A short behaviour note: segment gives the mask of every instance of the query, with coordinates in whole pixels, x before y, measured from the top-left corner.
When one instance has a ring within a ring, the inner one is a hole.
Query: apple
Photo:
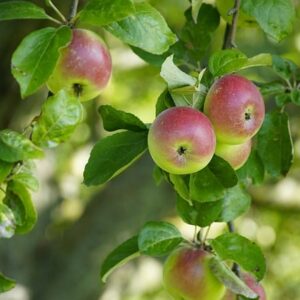
[[[209,120],[202,112],[190,107],[173,107],[164,111],[157,116],[150,128],[148,136],[148,144],[150,154],[157,165],[162,169],[173,174],[188,174],[196,172],[204,168],[210,161],[214,154],[216,141],[214,130]]]
[[[266,294],[264,289],[262,285],[257,282],[252,276],[246,273],[242,273],[242,278],[249,288],[250,288],[260,297],[257,299],[262,300],[266,300]],[[225,295],[223,299],[224,300],[236,300],[236,295],[232,293],[232,292],[228,290]],[[244,299],[246,298],[241,298]]]
[[[170,254],[164,265],[163,274],[163,279],[165,288],[174,299],[195,300],[220,300],[224,296],[225,288],[221,283],[214,275],[211,271],[208,264],[212,254],[200,248],[184,246],[186,247],[178,248]]]
[[[205,100],[204,111],[212,123],[216,134],[217,140],[222,143],[229,144],[241,144],[245,142],[255,135],[262,125],[265,113],[265,108],[263,99],[257,87],[250,80],[238,75],[225,75],[216,81],[209,90]]]
[[[62,49],[57,63],[55,68],[47,83],[48,88],[51,92],[56,93],[63,88],[77,97],[82,101],[84,101],[92,99],[99,95],[106,86],[110,78],[112,69],[112,63],[110,54],[104,42],[98,35],[91,31],[83,29],[74,29],[72,32],[73,35],[70,44],[66,47]]]
[[[215,154],[220,157],[227,161],[232,167],[232,168],[236,170],[240,168],[244,165],[248,158],[251,152],[251,148],[252,144],[251,140],[249,140],[245,142],[245,143],[237,145],[233,145],[220,143],[217,142],[216,147]]]

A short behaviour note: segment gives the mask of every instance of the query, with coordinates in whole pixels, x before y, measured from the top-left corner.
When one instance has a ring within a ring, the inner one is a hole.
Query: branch
[[[68,20],[70,26],[72,27],[74,23],[74,19],[77,13],[78,6],[79,2],[79,0],[72,0],[72,3],[70,9]]]
[[[234,6],[232,10],[229,11],[230,14],[232,14],[232,24],[227,23],[225,31],[224,41],[223,45],[223,49],[227,49],[236,47],[235,43],[235,39],[237,26],[239,12],[241,1],[242,0],[235,0]]]

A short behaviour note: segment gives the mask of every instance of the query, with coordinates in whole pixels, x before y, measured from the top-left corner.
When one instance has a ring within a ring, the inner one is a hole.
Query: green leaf
[[[79,20],[84,23],[91,25],[100,26],[107,25],[113,22],[119,21],[132,14],[136,11],[132,0],[90,0],[83,9],[79,12]]]
[[[94,147],[84,171],[84,183],[88,186],[102,184],[113,178],[115,176],[119,174],[140,157],[147,149],[147,132],[131,132],[127,131],[125,132],[117,133],[102,139]]]
[[[31,33],[25,37],[14,53],[12,59],[12,74],[20,85],[22,98],[24,98],[34,93],[46,82],[53,71],[59,56],[59,49],[67,45],[71,39],[71,29],[67,26],[63,26],[58,28],[53,28],[49,27],[38,30]]]
[[[248,210],[251,204],[251,198],[249,194],[240,186],[242,185],[237,185],[234,187],[230,188],[226,190],[225,196],[222,202],[222,210],[220,215],[217,221],[222,222],[227,222],[235,220],[238,217],[244,213]]]
[[[12,163],[8,163],[0,160],[0,183],[3,182],[10,173],[13,167],[13,164]],[[1,152],[1,147],[0,149],[0,154]]]
[[[144,227],[140,230],[138,238],[138,246],[141,253],[152,256],[161,256],[169,253],[181,243],[183,239],[181,234],[175,226],[169,223],[165,222],[149,222],[144,225]]]
[[[258,184],[262,183],[264,179],[264,175],[265,171],[263,162],[258,153],[257,150],[252,150],[252,151],[247,161],[244,165],[243,167],[238,170],[237,171],[238,177],[242,180],[251,179],[253,184]]]
[[[176,41],[176,36],[172,33],[164,19],[158,11],[146,2],[136,3],[136,12],[123,20],[105,26],[106,29],[125,43],[137,47],[154,54],[161,54],[167,51],[172,44]]]
[[[4,199],[4,203],[11,209],[15,216],[17,228],[16,226],[16,233],[24,234],[30,231],[34,226],[37,220],[37,213],[35,208],[32,202],[31,197],[29,193],[25,187],[20,183],[15,181],[11,181],[8,183],[6,196]]]
[[[55,147],[60,143],[66,141],[71,135],[74,131],[78,124],[82,121],[83,115],[83,110],[82,106],[80,102],[76,97],[72,97],[63,90],[61,90],[56,94],[48,98],[44,104],[43,104],[41,113],[37,120],[34,124],[32,138],[33,141],[36,145],[44,147]]]
[[[149,64],[157,67],[161,67],[162,64],[169,55],[170,54],[169,51],[162,53],[164,54],[159,55],[153,54],[136,47],[131,46],[132,51],[143,60]]]
[[[241,8],[246,14],[255,18],[264,32],[269,36],[278,42],[287,37],[291,32],[293,28],[293,24],[295,19],[295,10],[293,2],[290,0],[263,0],[259,1],[255,0],[243,0],[241,3]]]
[[[10,238],[14,235],[16,227],[16,222],[15,217],[12,211],[9,207],[4,204],[0,203],[0,238]],[[0,288],[1,290],[1,286]]]
[[[6,2],[0,2],[0,19],[1,21],[5,20],[24,19],[51,19],[41,7],[39,7],[32,3],[27,1],[8,1]]]
[[[163,111],[171,107],[175,106],[175,104],[167,88],[159,97],[157,100],[156,105],[156,116],[157,116]]]
[[[1,273],[0,274],[0,293],[3,293],[8,291],[14,288],[16,284],[16,282],[12,279],[5,276]]]
[[[188,175],[181,175],[169,174],[169,179],[172,184],[175,191],[184,199],[189,202],[191,201],[190,197],[189,186],[189,182],[190,176]]]
[[[257,144],[258,153],[262,159],[265,169],[271,176],[276,177],[281,175],[285,176],[288,172],[293,161],[293,143],[292,143],[288,117],[287,113],[283,112],[273,111],[274,112],[267,113],[262,127],[258,133]]]
[[[194,86],[197,82],[196,78],[193,77],[187,74],[182,71],[174,64],[173,59],[173,54],[166,59],[162,65],[160,74],[161,76],[166,82],[170,90],[173,89],[180,87],[187,86]]]
[[[290,60],[289,60],[278,55],[273,55],[272,58],[272,67],[273,69],[277,74],[278,75],[285,80],[291,80],[293,76],[296,72],[298,68],[296,64]]]
[[[212,272],[218,279],[221,282],[226,286],[226,288],[233,292],[233,293],[245,296],[248,299],[257,299],[257,294],[251,289],[238,277],[229,269],[229,267],[216,256],[215,256],[211,258],[209,262],[209,266]]]
[[[286,89],[285,85],[280,82],[273,81],[275,82],[269,82],[261,84],[262,83],[258,84],[260,91],[264,97],[267,96],[276,95],[280,94],[285,93],[285,89]]]
[[[20,161],[28,159],[42,158],[44,154],[42,150],[31,142],[31,141],[21,134],[17,132],[13,131],[9,129],[4,129],[6,130],[0,131],[0,159],[6,162],[11,162],[11,163]]]
[[[108,131],[113,131],[121,129],[126,129],[132,131],[143,131],[148,130],[146,126],[139,118],[132,114],[118,110],[109,105],[103,105],[99,107],[99,112],[102,118],[104,129]]]
[[[107,282],[106,281],[108,277],[116,268],[120,267],[132,259],[139,256],[140,254],[138,247],[138,238],[139,237],[135,236],[126,241],[120,245],[109,254],[105,259],[102,265],[101,269],[100,276],[103,282]]]
[[[177,200],[176,205],[177,211],[179,215],[183,220],[185,222],[192,225],[197,225],[201,227],[209,226],[209,225],[217,220],[222,210],[223,202],[222,200],[211,202],[199,202],[193,201],[189,203],[177,194]]]
[[[300,89],[296,89],[296,88],[292,90],[291,93],[291,99],[294,104],[299,106],[300,104]]]
[[[222,260],[228,260],[236,262],[238,264],[245,270],[252,273],[258,280],[262,279],[264,275],[266,270],[266,266],[265,259],[261,250],[257,245],[246,238],[237,234],[233,233],[226,233],[210,241],[210,245],[214,248],[213,249]]]
[[[180,34],[180,42],[176,44],[181,54],[183,61],[187,61],[194,64],[202,59],[211,43],[214,33],[219,26],[220,22],[220,17],[218,12],[216,8],[209,4],[203,3],[198,13],[196,24],[194,18],[192,14],[196,14],[197,7],[194,6],[194,9],[188,9],[185,14],[186,19],[186,23],[183,28]]]
[[[199,22],[198,21],[198,17],[199,11],[201,7],[203,0],[192,0],[192,4],[191,2],[192,8],[192,16],[195,23]]]

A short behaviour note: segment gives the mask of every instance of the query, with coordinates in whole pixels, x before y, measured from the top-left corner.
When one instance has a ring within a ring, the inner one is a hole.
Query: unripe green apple
[[[215,154],[220,157],[227,161],[232,167],[232,168],[236,170],[243,166],[247,160],[251,152],[251,147],[252,143],[251,140],[249,140],[242,144],[234,145],[219,143],[217,142]]]
[[[67,47],[62,49],[58,61],[54,70],[47,83],[48,87],[51,92],[56,93],[60,90],[64,89],[74,96],[78,97],[82,101],[90,100],[98,96],[108,83],[111,75],[112,67],[111,56],[103,40],[96,34],[91,31],[82,29],[74,29],[72,32],[73,36],[71,42]]]
[[[211,271],[209,267],[209,259],[211,258],[211,254],[199,248],[187,247],[181,247],[172,252],[164,264],[163,277],[164,285],[167,291],[177,300],[181,299],[188,300],[220,300],[224,296],[225,288],[218,280]]]
[[[210,161],[214,153],[216,141],[214,130],[208,118],[202,112],[190,107],[172,107],[160,113],[151,126],[148,135],[148,144],[150,154],[157,165],[164,170],[173,174],[188,174],[196,172],[204,168]]]
[[[255,135],[262,125],[265,113],[265,108],[263,99],[257,87],[250,80],[238,75],[225,75],[216,81],[211,87],[207,95],[204,106],[204,111],[212,123],[215,131],[218,142],[229,144],[241,144],[245,142]]]
[[[262,285],[257,282],[251,275],[244,273],[242,276],[243,281],[247,284],[247,286],[255,292],[259,297],[258,299],[261,300],[265,300],[267,299],[265,291]],[[224,300],[236,300],[236,295],[232,293],[232,292],[228,290],[225,295],[223,299]],[[245,299],[244,297],[243,299]]]

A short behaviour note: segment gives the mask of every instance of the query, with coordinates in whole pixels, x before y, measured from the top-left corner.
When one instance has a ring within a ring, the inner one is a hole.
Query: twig
[[[50,0],[47,2],[49,5],[56,13],[64,23],[67,23],[67,21],[63,14],[61,13],[57,7],[53,4],[51,0]]]
[[[73,0],[71,5],[68,19],[69,25],[72,27],[74,23],[74,19],[77,13],[78,6],[79,2],[79,0]]]

